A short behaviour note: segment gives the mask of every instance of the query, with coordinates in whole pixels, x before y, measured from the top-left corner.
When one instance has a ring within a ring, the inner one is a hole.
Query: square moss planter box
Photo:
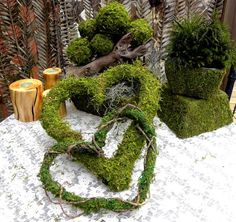
[[[194,136],[205,132],[212,131],[216,129],[232,123],[232,114],[230,109],[227,95],[222,91],[218,90],[217,93],[207,100],[203,99],[196,99],[177,95],[173,95],[169,88],[165,88],[162,93],[162,99],[160,103],[160,110],[158,111],[158,115],[163,122],[180,138],[185,138]]]
[[[172,92],[174,94],[182,95],[190,97],[206,99],[218,91],[222,81],[225,74],[225,69],[219,70],[221,69],[206,68],[188,69],[184,67],[180,69],[176,68],[176,64],[171,61],[166,61],[166,73],[169,85]]]

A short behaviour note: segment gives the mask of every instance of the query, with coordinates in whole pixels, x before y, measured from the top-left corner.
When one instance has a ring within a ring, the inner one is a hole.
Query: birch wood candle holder
[[[14,110],[14,114],[16,119],[23,122],[29,122],[38,120],[40,116],[41,111],[42,103],[43,85],[41,81],[36,79],[23,79],[12,83],[9,87],[10,91],[10,94]]]

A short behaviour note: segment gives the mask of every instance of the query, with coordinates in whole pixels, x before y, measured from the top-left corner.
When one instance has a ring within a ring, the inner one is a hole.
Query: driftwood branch
[[[73,69],[73,75],[78,76],[92,76],[96,75],[100,72],[106,68],[115,64],[120,63],[124,60],[122,59],[128,59],[132,60],[138,57],[145,55],[145,54],[150,43],[149,44],[150,40],[145,44],[138,46],[137,48],[131,49],[130,46],[132,39],[131,33],[129,33],[125,35],[118,41],[113,50],[110,54],[101,57],[91,62],[84,66],[79,68]]]

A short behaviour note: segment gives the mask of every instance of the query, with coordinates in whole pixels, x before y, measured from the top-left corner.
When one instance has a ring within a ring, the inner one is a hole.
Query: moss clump
[[[131,27],[128,32],[132,33],[133,40],[132,44],[133,46],[137,46],[142,44],[146,42],[146,41],[152,37],[153,33],[153,31],[151,27],[145,19],[138,19],[131,22]]]
[[[211,131],[228,124],[232,123],[232,114],[230,110],[227,95],[223,92],[219,90],[218,92],[209,99],[205,100],[201,99],[196,99],[177,95],[173,95],[168,88],[164,88],[162,92],[162,99],[160,102],[160,110],[158,111],[158,115],[178,137],[183,138],[191,137],[206,132]]]
[[[93,38],[96,33],[96,20],[94,19],[88,19],[79,23],[79,29],[78,27],[81,37],[88,38],[89,40]]]
[[[69,44],[66,52],[69,59],[74,63],[78,65],[78,66],[83,65],[89,62],[91,58],[92,54],[92,51],[91,51],[89,42],[87,38],[78,38],[70,42],[70,44]]]
[[[94,53],[100,56],[105,55],[111,52],[113,48],[114,45],[112,41],[106,36],[102,34],[96,34],[91,41],[91,47]]]
[[[180,68],[177,66],[175,60],[168,60],[166,63],[166,71],[168,80],[171,90],[173,94],[184,95],[191,97],[207,99],[218,91],[221,83],[226,71],[224,70],[216,69],[198,68],[192,69],[184,67]]]
[[[117,40],[125,34],[126,34],[130,25],[130,18],[128,13],[122,4],[121,4],[117,2],[113,2],[103,7],[105,8],[101,8],[96,19],[97,23],[97,31],[108,36],[112,37],[112,39],[116,39]]]

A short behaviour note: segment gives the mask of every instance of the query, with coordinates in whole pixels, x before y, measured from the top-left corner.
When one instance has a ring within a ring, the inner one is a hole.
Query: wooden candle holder
[[[61,117],[65,117],[67,114],[66,105],[63,101],[63,104],[62,102],[59,109],[59,113]],[[46,89],[43,93],[43,97],[46,97],[50,90],[49,88],[47,91]]]
[[[47,94],[54,85],[59,81],[62,70],[60,68],[52,67],[54,68],[49,68],[45,70],[44,69],[43,75],[45,82],[45,90],[43,94],[45,97]],[[67,113],[66,106],[65,102],[61,104],[59,111],[61,117],[67,116],[66,115]]]
[[[44,86],[45,90],[52,88],[60,78],[60,76],[62,72],[63,71],[59,68],[55,68],[57,67],[53,68],[49,68],[43,71],[43,76],[45,81],[45,85]]]
[[[36,79],[22,79],[24,80],[19,80],[13,83],[9,86],[11,98],[14,110],[15,118],[20,121],[25,122],[29,122],[38,120],[40,116],[41,112],[42,103],[43,85],[41,81]]]

